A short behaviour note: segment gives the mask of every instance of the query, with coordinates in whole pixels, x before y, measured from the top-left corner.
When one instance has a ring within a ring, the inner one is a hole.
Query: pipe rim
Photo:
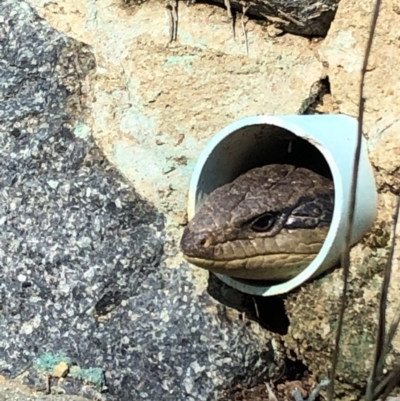
[[[223,140],[237,131],[253,125],[269,125],[284,129],[301,138],[307,141],[319,150],[325,159],[330,169],[333,178],[334,186],[334,210],[331,224],[323,245],[313,261],[301,272],[293,278],[285,282],[269,286],[259,286],[243,283],[234,278],[221,274],[213,273],[222,281],[228,285],[240,291],[253,295],[270,296],[284,294],[303,284],[315,275],[322,270],[324,264],[330,256],[330,252],[335,242],[339,242],[343,243],[343,239],[338,236],[340,226],[342,221],[344,202],[344,190],[339,168],[331,152],[299,125],[285,119],[285,116],[250,116],[231,123],[212,137],[199,157],[192,175],[189,188],[188,211],[188,216],[190,220],[195,213],[198,183],[203,169],[209,158],[217,147]]]

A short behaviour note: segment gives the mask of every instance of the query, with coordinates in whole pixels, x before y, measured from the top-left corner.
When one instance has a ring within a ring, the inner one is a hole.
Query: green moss
[[[35,367],[40,373],[45,374],[51,374],[53,371],[55,366],[59,364],[60,362],[64,362],[68,364],[69,366],[71,363],[71,359],[66,356],[65,354],[61,353],[57,354],[45,354],[42,356],[35,360],[34,365]]]
[[[90,368],[84,369],[77,366],[73,366],[70,368],[69,377],[86,382],[91,384],[95,386],[96,388],[101,389],[103,388],[105,384],[103,370],[100,368]]]
[[[34,361],[34,366],[40,374],[49,375],[54,371],[54,367],[58,365],[61,361],[67,363],[70,367],[68,377],[78,380],[83,381],[94,386],[97,390],[102,391],[105,387],[105,382],[103,370],[100,368],[89,368],[85,369],[75,365],[71,366],[73,361],[63,353],[56,354],[45,354]]]

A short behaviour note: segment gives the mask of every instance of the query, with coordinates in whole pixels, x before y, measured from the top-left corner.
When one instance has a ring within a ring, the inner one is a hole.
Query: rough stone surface
[[[282,31],[306,36],[325,36],[335,15],[339,0],[279,0],[253,0],[250,6],[246,12],[246,15],[254,16],[260,18],[265,18],[269,23],[273,23],[275,27],[282,30]],[[243,12],[242,2],[235,0],[230,0],[230,8],[235,11]],[[219,4],[222,6],[227,6],[223,0],[216,0],[214,4]],[[123,0],[127,3],[133,2],[133,0]]]
[[[255,0],[248,4],[250,5],[246,11],[246,16],[257,17],[263,24],[273,26],[281,32],[289,32],[306,36],[326,36],[340,0]],[[132,9],[134,14],[139,7],[147,8],[152,2],[145,0],[116,0],[108,3],[115,13],[121,8]],[[34,3],[40,7],[53,8],[61,7],[62,11],[74,9],[80,13],[85,11],[78,6],[80,0],[68,6],[64,10],[64,1],[60,2],[57,0],[33,0]],[[185,25],[186,13],[184,3],[180,3],[178,12],[179,18],[178,32],[179,40],[186,36],[187,31],[181,29],[181,24]],[[230,0],[230,5],[233,15],[239,20],[243,11],[243,7],[241,2],[237,0]],[[216,0],[209,3],[213,5],[218,5],[223,12],[228,23],[231,24],[227,14],[225,1],[221,0]],[[194,0],[189,2],[192,15],[204,8]],[[90,11],[93,7],[97,8],[95,2],[84,0],[85,10]],[[164,11],[166,3],[158,2],[154,2],[157,6],[158,10]],[[166,40],[169,33],[165,32]],[[202,10],[198,13],[201,17]]]
[[[337,374],[336,392],[339,399],[360,399],[372,365],[377,324],[378,303],[383,271],[386,263],[388,247],[391,235],[395,198],[394,194],[381,194],[380,199],[379,215],[375,224],[360,244],[356,245],[351,252],[351,273],[349,283],[349,306],[345,316]],[[311,283],[305,285],[287,297],[285,304],[290,323],[288,333],[285,337],[286,345],[295,352],[313,372],[320,378],[328,377],[330,370],[342,288],[342,271],[338,269]],[[394,313],[397,309],[399,293],[397,288],[392,287],[387,322],[392,322]],[[388,369],[400,360],[399,336],[397,336],[386,365]],[[398,263],[399,253],[396,252],[393,275],[393,287],[398,282]]]
[[[180,8],[178,43],[165,47],[168,35],[163,3],[152,2],[126,8],[119,0],[92,1],[30,0],[39,13],[54,27],[91,46],[96,57],[97,74],[91,78],[90,116],[77,132],[90,132],[106,156],[133,185],[137,192],[165,215],[164,258],[153,274],[162,273],[166,286],[161,289],[169,316],[178,316],[165,300],[175,294],[190,300],[191,307],[208,322],[212,318],[216,328],[207,330],[204,322],[202,332],[208,335],[225,332],[228,356],[244,354],[254,356],[261,352],[264,334],[253,332],[254,328],[244,328],[246,334],[240,337],[249,349],[240,351],[240,345],[232,346],[232,338],[240,332],[236,313],[228,309],[231,320],[224,323],[225,308],[212,302],[205,293],[208,277],[206,273],[183,264],[176,247],[184,222],[187,185],[196,160],[205,143],[219,130],[234,120],[254,114],[287,114],[301,112],[310,102],[313,85],[327,74],[332,94],[321,96],[323,104],[319,111],[346,113],[355,116],[357,112],[359,74],[373,2],[341,0],[339,9],[326,39],[318,42],[288,35],[276,37],[268,28],[249,20],[247,24],[249,57],[245,56],[244,38],[238,23],[235,42],[224,10],[201,4]],[[395,193],[399,193],[399,149],[398,118],[400,114],[398,52],[399,6],[395,0],[384,0],[370,67],[367,76],[366,135],[380,193],[379,216],[368,235],[352,251],[352,274],[350,286],[350,308],[344,329],[343,352],[339,365],[337,390],[344,400],[360,397],[370,365],[376,325],[378,293],[390,237]],[[310,367],[316,376],[325,377],[329,368],[341,286],[341,270],[336,270],[289,295],[285,303],[291,327],[285,338],[287,346]],[[117,345],[125,330],[131,330],[128,337],[136,339],[158,333],[154,327],[140,326],[151,300],[138,309],[137,298],[127,297],[114,310],[99,319],[99,334],[117,326],[121,331],[104,342],[112,347],[94,360],[100,363],[78,361],[85,366],[102,366],[111,371],[112,383],[124,389],[129,385],[141,385],[140,379],[118,383],[117,372],[111,362],[103,363],[105,356],[125,354],[118,372],[131,379],[128,364],[138,362],[137,352],[128,363],[129,354]],[[396,251],[388,318],[393,316],[398,300],[400,253]],[[229,381],[223,370],[215,374],[209,357],[207,364],[210,374],[207,384],[216,384],[216,375],[225,382]],[[396,336],[388,367],[400,353],[400,339]],[[169,349],[177,345],[180,338],[197,338],[190,332],[176,336]],[[170,332],[174,332],[173,321],[161,323]],[[175,378],[174,364],[168,362],[166,370]],[[188,351],[188,344],[179,344],[177,353]],[[259,311],[267,318],[273,308],[266,307]],[[220,355],[223,350],[207,349],[208,355]],[[204,377],[203,371],[193,388],[198,389]],[[130,310],[137,322],[127,324]],[[62,330],[72,331],[68,320]],[[102,297],[93,295],[91,299],[96,303]],[[82,267],[78,267],[76,275],[81,278]],[[246,379],[254,373],[246,368]],[[162,262],[174,269],[168,271]],[[173,361],[169,354],[165,360]],[[228,372],[231,379],[234,369]],[[190,351],[196,348],[196,340]]]
[[[205,290],[197,289],[191,270],[187,265],[167,266],[164,253],[165,237],[164,216],[138,194],[106,160],[92,139],[86,102],[92,94],[88,80],[95,67],[95,59],[87,46],[59,33],[38,17],[30,5],[22,1],[4,0],[0,6],[0,78],[1,85],[0,132],[0,168],[2,180],[0,188],[0,306],[0,374],[8,378],[27,373],[27,381],[37,385],[52,368],[52,362],[71,361],[69,381],[95,385],[95,390],[109,389],[99,398],[122,400],[217,400],[219,392],[236,384],[250,385],[273,376],[274,356],[270,335],[253,324],[238,319],[238,313],[214,301]],[[92,397],[94,393],[81,389],[74,383],[64,388]]]
[[[400,24],[400,10],[398,0],[383,0],[373,45],[368,71],[366,75],[365,95],[366,99],[365,128],[365,133],[368,139],[371,160],[375,167],[377,182],[380,189],[400,193],[399,155],[400,151],[399,145],[400,79],[400,72],[398,68],[398,51],[400,43],[398,28]],[[342,0],[340,4],[336,17],[327,37],[324,41],[319,52],[321,60],[329,65],[328,72],[333,96],[341,113],[357,115],[360,71],[364,55],[373,5],[370,1],[355,1]]]
[[[269,23],[273,23],[278,28],[285,32],[308,36],[325,36],[327,33],[336,11],[339,0],[267,0],[253,0],[250,6],[246,12],[246,15],[255,16],[259,18],[265,18]],[[234,12],[243,13],[243,3],[236,0],[230,0],[229,5]],[[214,4],[219,4],[222,6],[227,6],[224,0],[215,0]],[[134,0],[123,0],[128,4],[134,2]]]
[[[395,195],[400,193],[400,133],[399,128],[400,118],[400,73],[398,67],[398,48],[399,44],[398,29],[400,22],[399,8],[396,2],[383,0],[370,63],[366,78],[366,91],[365,134],[368,139],[369,153],[375,170],[380,202],[377,220],[362,242],[353,248],[351,256],[351,271],[349,305],[344,327],[338,371],[337,391],[344,399],[356,399],[360,397],[371,368],[378,310],[379,293],[392,231]],[[291,322],[286,342],[317,375],[325,376],[329,370],[342,283],[341,271],[338,270],[302,288],[289,296],[286,302],[288,316]],[[333,98],[340,112],[357,116],[360,71],[369,28],[373,2],[342,0],[331,28],[319,51],[321,60],[326,63]],[[388,324],[392,321],[400,301],[399,289],[400,275],[399,266],[400,250],[397,245],[394,259],[387,318]],[[387,369],[400,361],[400,332],[393,341],[391,354],[387,359]]]
[[[261,1],[254,0],[247,12],[248,14],[266,18],[285,32],[309,36],[325,36],[335,15],[339,0],[319,0],[315,1],[283,0],[259,0]],[[241,2],[233,0],[232,3],[234,7],[242,11]]]
[[[66,401],[87,401],[87,398],[83,398],[81,397],[62,394],[49,396],[43,392],[45,391],[40,392],[35,390],[32,390],[22,385],[18,382],[12,381],[4,381],[4,382],[0,380],[0,401]]]
[[[97,59],[94,93],[96,101],[91,104],[92,134],[107,156],[134,185],[138,192],[166,214],[167,221],[182,222],[186,207],[186,194],[191,173],[201,150],[212,136],[234,120],[256,114],[291,114],[303,110],[313,97],[310,88],[324,76],[324,69],[318,59],[314,44],[307,39],[296,36],[269,37],[267,29],[253,21],[247,23],[250,58],[246,56],[243,34],[238,23],[235,41],[229,23],[225,23],[225,10],[200,3],[190,7],[180,6],[179,41],[166,48],[168,28],[163,4],[152,1],[141,6],[123,7],[118,0],[95,2],[86,0],[47,2],[32,0],[38,11],[52,26],[91,46]]]

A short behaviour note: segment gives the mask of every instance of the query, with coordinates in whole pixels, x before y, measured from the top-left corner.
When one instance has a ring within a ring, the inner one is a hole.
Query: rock
[[[266,353],[266,342],[272,351],[271,334],[239,320],[236,311],[215,302],[207,292],[208,274],[182,262],[177,246],[185,217],[187,186],[197,157],[210,137],[235,119],[256,114],[287,114],[304,112],[318,96],[309,91],[327,75],[335,103],[324,112],[337,111],[355,116],[357,112],[359,74],[372,6],[343,0],[326,39],[320,43],[289,35],[269,38],[266,28],[250,20],[247,24],[250,57],[245,56],[244,38],[239,29],[234,42],[224,10],[201,4],[180,8],[179,41],[166,49],[167,32],[163,7],[157,1],[127,8],[110,0],[99,2],[30,0],[42,17],[57,29],[88,45],[96,57],[96,75],[89,48],[39,23],[60,40],[56,53],[71,54],[68,63],[74,71],[65,84],[50,86],[69,108],[64,118],[72,119],[71,127],[55,143],[68,139],[62,176],[46,176],[37,192],[53,191],[61,197],[72,191],[81,214],[66,202],[58,209],[70,214],[68,220],[82,222],[82,235],[76,239],[74,225],[65,227],[66,249],[71,255],[57,254],[58,265],[45,268],[37,258],[32,267],[23,265],[14,273],[18,261],[30,260],[23,255],[8,264],[3,294],[25,306],[13,308],[4,325],[22,310],[21,319],[14,322],[12,338],[4,342],[14,353],[17,359],[5,362],[8,375],[21,371],[37,353],[37,344],[48,353],[62,348],[77,364],[104,370],[111,395],[123,400],[133,397],[155,399],[217,399],[219,390],[241,380],[244,384],[263,379],[263,370],[274,357]],[[367,75],[366,134],[380,192],[379,218],[360,244],[353,248],[349,315],[346,320],[336,389],[343,399],[358,398],[370,369],[376,325],[378,295],[390,238],[395,193],[399,192],[397,152],[398,98],[396,8],[386,1],[381,14],[371,65]],[[289,295],[285,301],[290,324],[285,343],[322,379],[329,371],[341,286],[341,270],[336,270]],[[398,299],[399,256],[396,252],[388,317],[393,316]],[[14,194],[6,199],[13,216],[27,214],[20,211],[21,203]],[[49,120],[50,109],[44,112],[52,133],[58,132],[52,121],[66,109],[63,105]],[[396,336],[388,363],[389,368],[400,352],[400,341]],[[48,148],[32,146],[32,156],[42,158]],[[21,69],[2,72],[25,82]],[[16,141],[22,134],[10,127],[7,141]],[[49,171],[60,159],[49,153],[51,162],[41,162]],[[13,27],[21,37],[18,48],[25,44],[24,29],[19,25]],[[100,234],[104,236],[106,252],[96,252]],[[6,151],[5,172],[14,165]],[[89,166],[79,164],[86,152],[90,155]],[[43,177],[41,163],[31,176]],[[106,204],[104,221],[95,219]],[[81,171],[91,177],[96,171],[97,179],[80,178]],[[266,306],[260,313],[267,317],[273,309]],[[96,188],[102,188],[103,199],[96,199]],[[77,198],[75,188],[78,177],[82,181]],[[99,235],[84,231],[87,223]],[[53,72],[51,83],[57,81],[59,72]],[[106,156],[100,156],[92,138]],[[45,209],[49,199],[35,207]],[[49,237],[50,223],[42,229]],[[153,384],[164,378],[161,388]],[[0,220],[3,229],[9,220]],[[56,332],[69,334],[60,338]],[[42,135],[35,129],[32,135]]]
[[[3,382],[0,382],[0,392],[2,401],[47,401],[51,399],[59,401],[87,401],[87,398],[78,397],[67,395],[57,395],[57,397],[47,395],[47,394],[38,392],[20,384],[18,381],[7,381]]]
[[[335,15],[339,0],[309,1],[303,1],[267,0],[254,0],[245,15],[256,17],[263,19],[273,24],[284,32],[307,36],[326,36],[331,23]],[[236,0],[230,0],[229,4],[232,10],[241,13],[243,12],[243,3]],[[214,1],[224,7],[227,4],[221,0]]]
[[[377,170],[377,181],[380,189],[398,194],[400,194],[400,182],[399,163],[398,161],[400,157],[400,119],[396,119],[389,115],[385,117],[388,125],[382,127],[382,121],[377,124],[380,128],[371,140],[370,148],[371,148],[370,154],[371,160]]]
[[[255,17],[263,24],[267,26],[273,26],[278,30],[305,36],[326,36],[338,6],[340,0],[307,0],[288,1],[282,0],[254,0],[246,12],[246,17]],[[67,32],[71,31],[75,34],[83,27],[79,25],[80,16],[86,11],[91,13],[94,19],[90,24],[91,28],[95,27],[97,18],[95,12],[97,5],[91,3],[89,7],[81,8],[78,3],[86,4],[80,0],[69,5],[62,1],[31,0],[37,7],[46,9],[52,12],[56,10],[66,13],[73,12],[77,17],[73,20],[58,21],[64,25],[63,31]],[[211,9],[193,1],[190,7],[179,7],[178,41],[187,40],[189,22],[187,18],[189,13],[191,20],[195,14],[198,23],[203,20],[201,31],[194,29],[191,31],[200,33],[199,38],[203,43],[204,39],[202,32],[206,27],[211,35],[216,26],[209,11],[206,15],[201,15],[206,8]],[[154,8],[151,2],[144,0],[119,0],[115,2],[107,1],[112,14],[117,15],[125,19],[127,15],[137,17],[137,13],[148,12],[149,8]],[[231,23],[228,17],[224,0],[216,0],[212,5],[218,5],[217,15],[220,14],[223,18],[230,38],[234,44],[232,30],[228,28]],[[240,18],[243,10],[242,3],[237,0],[230,0],[231,10]],[[164,3],[156,3],[154,9],[158,11],[152,16],[156,18],[165,13]],[[165,18],[161,23],[166,26],[163,32],[165,44],[169,38]],[[147,28],[152,22],[148,21],[145,27],[136,27],[135,30],[150,33]],[[106,25],[110,25],[106,29],[111,27],[111,20],[105,20]],[[159,25],[155,32],[159,32],[162,25]],[[236,34],[240,34],[238,28]],[[132,38],[132,32],[128,37]],[[104,9],[100,4],[99,8]],[[215,40],[220,41],[216,36]]]
[[[394,194],[381,194],[378,217],[371,230],[360,243],[353,247],[351,254],[351,272],[349,281],[348,304],[344,322],[337,373],[336,396],[341,399],[350,400],[361,399],[365,384],[371,371],[377,328],[379,297],[382,281],[382,277],[388,255],[388,246],[392,240],[393,212],[396,200]],[[334,345],[343,280],[341,268],[336,270],[314,281],[303,286],[297,291],[288,295],[285,304],[290,324],[288,333],[285,337],[285,344],[296,353],[316,376],[322,379],[329,376]],[[387,315],[387,325],[391,324],[399,303],[399,284],[400,277],[399,264],[400,254],[398,249],[394,256],[394,262]],[[398,332],[393,342],[386,364],[388,370],[400,361],[400,336]],[[400,232],[399,226],[396,233]]]
[[[88,46],[53,29],[24,1],[3,0],[0,6],[0,74],[2,106],[0,110],[0,168],[2,180],[0,195],[0,216],[5,217],[0,232],[0,306],[0,374],[9,379],[27,371],[32,375],[43,375],[32,362],[46,358],[51,362],[66,357],[81,370],[74,382],[100,380],[98,391],[104,390],[103,371],[109,392],[97,397],[113,400],[217,400],[219,393],[238,383],[247,386],[272,378],[281,363],[275,358],[276,343],[271,335],[252,323],[240,320],[237,311],[216,303],[191,267],[181,262],[174,264],[171,256],[167,265],[166,252],[178,252],[165,227],[165,216],[152,203],[140,196],[103,155],[93,139],[93,129],[102,126],[107,133],[107,121],[87,108],[94,92],[88,79],[92,79],[97,62]],[[139,160],[143,153],[132,153],[139,167],[144,164],[151,175],[151,159]],[[112,102],[123,95],[110,89]],[[128,112],[121,126],[134,122]],[[104,92],[97,113],[109,96]],[[140,95],[132,86],[132,97]],[[102,115],[108,117],[107,107]],[[146,131],[141,134],[146,141]]]
[[[264,19],[282,31],[306,36],[326,36],[331,23],[335,15],[339,0],[306,1],[264,0],[254,0],[246,12],[246,16],[256,17],[260,19]],[[233,12],[243,13],[243,3],[237,0],[230,0],[229,4]],[[216,0],[215,3],[225,8],[227,4],[222,0]],[[131,5],[137,2],[133,0],[123,0],[124,4]],[[140,4],[146,1],[140,0]],[[195,4],[194,0],[191,4]]]
[[[65,362],[61,362],[55,366],[53,372],[52,376],[59,378],[65,377],[68,373],[69,369],[69,365]]]
[[[400,176],[396,170],[399,166],[398,159],[398,145],[400,138],[399,128],[400,98],[400,76],[397,53],[398,47],[398,33],[392,28],[399,25],[400,16],[394,2],[384,0],[382,3],[367,74],[365,88],[365,132],[368,142],[371,160],[376,168],[377,181],[380,188],[400,193]],[[335,18],[328,35],[322,45],[319,53],[322,61],[328,65],[328,72],[332,94],[338,105],[341,113],[357,116],[358,111],[359,85],[360,71],[363,60],[372,12],[373,3],[357,2],[342,0]]]
[[[252,21],[247,23],[250,57],[246,56],[245,47],[241,30],[237,28],[237,41],[233,39],[229,24],[224,23],[225,11],[215,7],[210,11],[210,6],[201,4],[189,7],[180,7],[179,43],[166,48],[165,8],[157,2],[149,2],[134,10],[115,6],[113,1],[92,2],[90,8],[86,7],[86,0],[69,1],[59,0],[54,4],[43,6],[42,1],[31,0],[40,14],[53,26],[90,45],[98,61],[97,73],[93,80],[94,101],[90,103],[92,134],[108,159],[113,162],[140,194],[165,213],[167,225],[181,221],[187,206],[187,190],[191,174],[198,156],[209,139],[232,121],[255,114],[297,114],[316,97],[310,91],[310,87],[324,77],[325,71],[308,39],[291,35],[269,39],[266,28]]]
[[[376,336],[379,296],[383,273],[392,236],[393,216],[396,199],[394,195],[400,193],[399,158],[400,73],[398,69],[398,38],[393,26],[399,26],[399,17],[389,1],[383,1],[368,71],[366,75],[365,131],[379,190],[379,207],[377,220],[364,239],[351,250],[351,275],[349,285],[349,306],[344,323],[340,357],[337,373],[338,382],[336,386],[337,396],[343,399],[360,399],[371,368]],[[305,286],[287,297],[286,304],[290,325],[286,342],[318,377],[327,377],[330,368],[342,283],[342,270],[337,270]],[[367,38],[373,3],[356,2],[342,0],[328,35],[320,49],[321,60],[326,64],[333,97],[342,113],[357,116],[360,72]],[[399,261],[400,256],[398,246],[394,259],[387,315],[388,325],[392,321],[400,301],[398,284],[400,280]],[[388,369],[400,361],[400,332],[393,341],[391,352],[386,361]]]

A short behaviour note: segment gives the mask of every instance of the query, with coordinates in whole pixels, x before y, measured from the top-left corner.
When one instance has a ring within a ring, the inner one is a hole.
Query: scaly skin
[[[332,181],[307,169],[288,165],[273,164],[251,170],[240,176],[232,182],[221,187],[212,192],[185,229],[181,241],[181,248],[186,261],[214,272],[244,279],[282,281],[293,278],[311,262],[319,251],[328,232],[333,212],[334,190]]]

